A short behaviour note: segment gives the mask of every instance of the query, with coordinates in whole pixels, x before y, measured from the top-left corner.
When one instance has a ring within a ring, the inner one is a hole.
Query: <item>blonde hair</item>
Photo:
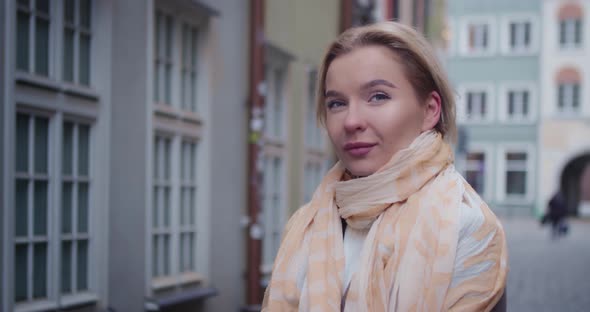
[[[456,137],[455,104],[454,94],[447,77],[432,48],[423,36],[411,27],[395,22],[381,22],[375,24],[347,29],[328,48],[323,59],[319,74],[317,93],[317,119],[324,126],[326,121],[325,98],[325,82],[327,70],[334,59],[357,48],[367,46],[383,46],[388,48],[398,56],[401,63],[405,70],[405,74],[419,98],[423,103],[433,91],[437,92],[441,99],[441,116],[434,129],[449,141],[454,141]]]

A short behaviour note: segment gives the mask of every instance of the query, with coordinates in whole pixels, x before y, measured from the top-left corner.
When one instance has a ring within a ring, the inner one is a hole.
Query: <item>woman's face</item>
[[[378,46],[368,46],[358,48],[333,60],[326,73],[325,90],[325,103],[327,132],[341,162],[353,175],[362,176],[371,175],[391,159],[396,152],[409,146],[420,133],[433,127],[436,123],[432,124],[430,106],[420,102],[412,86],[406,77],[402,65],[397,61],[398,57],[386,47]],[[440,114],[440,104],[437,112]]]

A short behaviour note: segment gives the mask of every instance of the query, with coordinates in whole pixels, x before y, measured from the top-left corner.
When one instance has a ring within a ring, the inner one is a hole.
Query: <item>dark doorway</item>
[[[571,159],[564,168],[561,174],[560,188],[564,192],[569,215],[578,216],[579,212],[578,209],[580,200],[590,200],[590,151],[588,151]]]

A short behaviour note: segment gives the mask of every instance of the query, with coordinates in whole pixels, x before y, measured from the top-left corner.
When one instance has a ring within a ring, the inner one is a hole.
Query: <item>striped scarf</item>
[[[469,209],[478,209],[485,219],[471,235],[475,242],[485,241],[485,249],[462,261],[463,265],[477,267],[481,271],[477,276],[456,282],[453,277],[460,231],[459,208],[464,196],[476,194],[452,167],[453,157],[451,148],[437,132],[429,131],[422,134],[407,148],[395,154],[389,162],[371,176],[343,181],[345,169],[339,162],[329,171],[315,192],[311,202],[299,209],[288,222],[274,265],[270,282],[265,294],[262,311],[446,311],[451,310],[474,311],[490,311],[500,298],[505,287],[507,271],[507,253],[504,233],[500,224],[485,203]],[[345,219],[349,227],[369,230],[361,251],[359,265],[349,285],[344,285],[345,262],[341,218]],[[296,279],[302,270],[305,277],[303,284]]]

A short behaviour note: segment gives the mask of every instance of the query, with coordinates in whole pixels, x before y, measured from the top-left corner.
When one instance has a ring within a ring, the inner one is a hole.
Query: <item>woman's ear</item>
[[[427,131],[433,129],[438,123],[440,119],[442,106],[441,99],[440,95],[436,91],[432,91],[427,98],[424,108],[424,118],[421,131]]]

